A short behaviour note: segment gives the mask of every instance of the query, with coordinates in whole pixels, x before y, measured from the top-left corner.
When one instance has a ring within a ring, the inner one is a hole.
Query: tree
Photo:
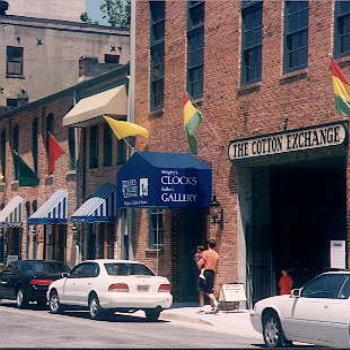
[[[128,29],[130,25],[131,7],[131,0],[102,0],[102,4],[101,4],[100,8],[102,12],[102,17],[107,20],[110,25],[114,28]]]
[[[98,21],[94,21],[89,17],[87,12],[83,12],[80,16],[80,20],[85,23],[90,24],[97,24],[97,25],[99,24]]]

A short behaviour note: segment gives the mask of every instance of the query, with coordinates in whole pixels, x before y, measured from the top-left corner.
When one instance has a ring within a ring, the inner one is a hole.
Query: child
[[[203,245],[198,245],[197,247],[197,251],[194,256],[194,260],[198,267],[198,264],[197,264],[201,259],[205,259],[204,258],[202,254],[202,253],[205,249]],[[205,280],[204,271],[206,269],[202,268],[200,270],[199,278]]]

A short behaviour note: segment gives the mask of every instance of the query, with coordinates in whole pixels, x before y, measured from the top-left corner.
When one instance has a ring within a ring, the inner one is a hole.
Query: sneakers
[[[205,280],[205,277],[202,273],[201,275],[200,273],[199,278]]]
[[[199,310],[199,311],[196,312],[200,314],[200,315],[204,315],[205,313],[204,309],[202,306]]]
[[[219,304],[217,303],[213,305],[211,311],[211,313],[216,314],[219,310]]]

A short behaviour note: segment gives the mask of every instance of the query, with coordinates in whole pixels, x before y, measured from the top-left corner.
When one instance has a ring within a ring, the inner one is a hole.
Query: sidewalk
[[[250,322],[250,317],[249,310],[228,311],[228,312],[220,310],[217,314],[211,314],[209,305],[205,306],[205,311],[209,312],[202,315],[198,313],[199,308],[192,305],[178,304],[174,304],[172,308],[162,311],[161,318],[165,320],[174,320],[187,322],[208,327],[212,327],[213,331],[225,333],[244,337],[255,338],[260,341],[263,341],[262,335],[254,330]]]

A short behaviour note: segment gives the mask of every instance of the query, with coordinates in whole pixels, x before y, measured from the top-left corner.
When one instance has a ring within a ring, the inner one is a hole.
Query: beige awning
[[[89,97],[80,100],[67,114],[63,119],[63,126],[76,126],[83,127],[92,124],[93,120],[104,115],[110,115],[123,116],[127,115],[127,97],[125,87],[124,85],[98,93]]]

